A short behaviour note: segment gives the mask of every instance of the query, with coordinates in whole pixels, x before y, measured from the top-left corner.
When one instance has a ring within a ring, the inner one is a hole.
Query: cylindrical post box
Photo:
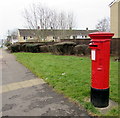
[[[94,33],[90,33],[89,35],[91,39],[91,41],[89,45],[89,46],[91,49],[91,55],[92,65],[91,80],[92,78],[91,83],[91,100],[92,104],[96,107],[101,107],[99,108],[106,107],[109,105],[109,70],[110,54],[110,41],[113,35],[114,35],[113,33],[105,32],[96,32]]]

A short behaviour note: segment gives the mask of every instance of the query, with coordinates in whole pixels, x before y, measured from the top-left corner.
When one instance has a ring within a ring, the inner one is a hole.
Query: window
[[[25,40],[28,38],[25,36],[22,38]]]

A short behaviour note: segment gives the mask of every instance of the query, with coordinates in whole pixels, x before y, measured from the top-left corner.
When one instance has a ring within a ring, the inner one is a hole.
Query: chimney
[[[88,30],[88,27],[85,29]]]
[[[40,26],[38,26],[38,29],[40,29]]]
[[[72,27],[69,27],[69,30],[72,30]]]

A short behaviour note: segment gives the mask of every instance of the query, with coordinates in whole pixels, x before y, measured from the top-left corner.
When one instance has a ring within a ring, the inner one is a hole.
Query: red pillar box
[[[114,35],[113,33],[103,32],[97,32],[93,33],[90,33],[89,35],[91,39],[91,44],[90,42],[89,46],[91,49],[91,53],[92,67],[92,71],[91,75],[92,73],[91,90],[91,100],[92,104],[96,107],[107,107],[109,103],[109,70],[110,66],[109,68],[110,52],[110,41],[113,35]]]

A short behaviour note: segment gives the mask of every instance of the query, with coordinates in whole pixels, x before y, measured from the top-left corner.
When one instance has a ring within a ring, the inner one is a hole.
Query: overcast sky
[[[74,12],[72,13],[74,14],[76,21],[76,28],[79,29],[86,29],[87,26],[90,29],[94,29],[98,21],[105,17],[109,17],[110,15],[110,11],[109,4],[114,0],[1,0],[0,3],[0,39],[2,38],[6,38],[8,30],[12,30],[16,28],[25,28],[25,22],[22,14],[24,10],[24,8],[28,8],[31,4],[36,3],[34,4],[40,3],[50,8],[55,9],[58,11]]]

